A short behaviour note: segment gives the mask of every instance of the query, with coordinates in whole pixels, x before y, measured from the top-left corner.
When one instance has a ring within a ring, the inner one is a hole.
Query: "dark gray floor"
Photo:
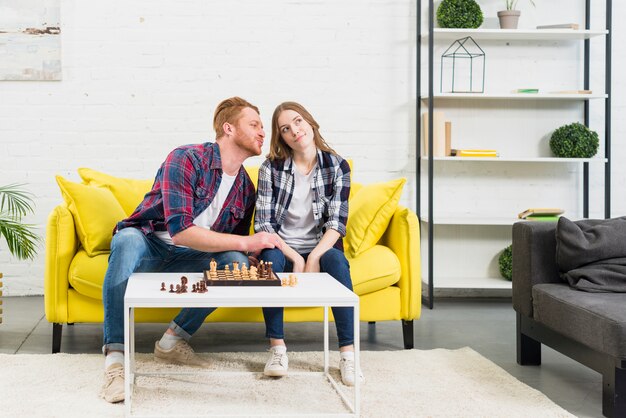
[[[438,299],[434,310],[423,309],[421,320],[415,321],[415,343],[417,349],[447,348],[452,349],[468,346],[492,361],[523,382],[547,395],[553,401],[577,416],[584,417],[601,417],[601,375],[548,348],[543,347],[543,363],[541,367],[517,365],[515,359],[515,316],[509,299]],[[52,326],[45,320],[42,296],[4,298],[3,322],[0,326],[0,353],[50,353]],[[205,325],[192,341],[194,348],[199,352],[222,351],[259,351],[266,350],[263,324],[222,323]],[[380,322],[375,325],[361,324],[362,350],[403,350],[401,326],[399,322]],[[102,345],[102,332],[100,324],[77,324],[63,329],[62,351],[69,353],[99,353]],[[322,325],[318,323],[293,324],[288,323],[285,327],[289,349],[295,351],[322,350]],[[137,324],[137,352],[151,352],[155,341],[165,329],[165,324]],[[424,376],[415,378],[436,380],[437,376]],[[336,339],[331,339],[331,347],[336,347]]]

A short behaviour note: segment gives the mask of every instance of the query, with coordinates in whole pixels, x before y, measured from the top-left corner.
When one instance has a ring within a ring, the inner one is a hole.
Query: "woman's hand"
[[[304,270],[304,272],[309,273],[316,273],[320,272],[320,256],[318,256],[313,252],[312,252],[307,259],[306,264]]]
[[[305,261],[303,257],[299,254],[298,253],[296,258],[294,256],[295,260],[292,260],[293,266],[293,273],[297,273],[304,272],[305,270]]]

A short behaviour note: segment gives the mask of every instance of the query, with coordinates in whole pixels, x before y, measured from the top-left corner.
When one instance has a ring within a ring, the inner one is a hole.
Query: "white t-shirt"
[[[200,227],[205,228],[210,230],[212,225],[216,220],[228,196],[236,178],[236,176],[231,176],[223,172],[219,188],[214,198],[209,206],[193,220],[193,224]],[[154,234],[161,240],[170,245],[174,245],[171,237],[168,231],[155,231]]]
[[[308,175],[303,175],[296,169],[294,169],[295,174],[294,179],[294,191],[282,225],[278,234],[291,248],[300,253],[307,253],[314,249],[317,244],[316,233],[316,223],[313,213],[313,178],[315,171],[314,167]]]

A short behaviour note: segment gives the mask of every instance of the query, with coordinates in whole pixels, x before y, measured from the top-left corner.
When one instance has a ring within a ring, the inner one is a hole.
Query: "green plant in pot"
[[[508,280],[512,280],[512,245],[510,245],[504,249],[499,257],[499,261],[498,259],[500,273],[504,278]]]
[[[590,158],[597,154],[599,146],[599,141],[598,134],[581,123],[574,123],[562,126],[554,131],[550,139],[550,147],[552,151],[557,157],[566,158]]]
[[[23,190],[21,184],[13,184],[5,186],[0,186],[0,237],[4,237],[10,253],[19,259],[32,259],[36,256],[37,245],[42,240],[34,231],[34,225],[26,224],[22,223],[22,218],[29,213],[33,212],[34,204],[30,193]]]
[[[439,6],[436,15],[438,24],[442,28],[478,28],[483,22],[483,14],[479,5],[473,0],[443,0]]]
[[[517,29],[519,20],[521,13],[520,11],[516,9],[518,0],[505,0],[506,10],[501,11],[497,12],[500,24],[500,29]],[[532,5],[535,6],[534,0],[529,0]]]

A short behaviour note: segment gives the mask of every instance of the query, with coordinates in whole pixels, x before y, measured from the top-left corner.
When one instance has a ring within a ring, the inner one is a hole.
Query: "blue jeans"
[[[332,248],[323,254],[320,260],[320,272],[326,272],[347,288],[353,291],[351,279],[349,264],[343,252],[334,248]],[[354,343],[354,313],[353,308],[343,307],[331,307],[336,325],[339,347],[351,345]],[[283,320],[284,308],[263,308],[263,312],[266,326],[266,338],[284,339]],[[279,249],[267,249],[262,251],[260,256],[260,260],[272,262],[274,272],[293,272],[293,264],[284,255]],[[309,254],[302,254],[305,260],[307,259]]]
[[[146,236],[138,229],[130,227],[121,230],[112,238],[109,262],[103,285],[104,323],[104,344],[103,351],[112,350],[124,350],[124,296],[129,276],[135,272],[199,272],[209,268],[210,259],[214,258],[220,268],[235,261],[248,264],[248,257],[241,252],[233,251],[210,253],[169,245],[153,235]],[[188,340],[199,328],[209,314],[217,308],[183,308],[169,326],[178,335]]]

